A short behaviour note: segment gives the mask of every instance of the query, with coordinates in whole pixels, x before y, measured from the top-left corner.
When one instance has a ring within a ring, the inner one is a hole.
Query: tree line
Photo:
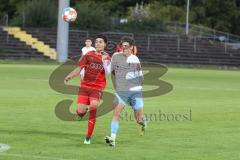
[[[187,0],[108,0],[71,0],[71,6],[77,9],[78,13],[78,19],[71,27],[77,27],[81,29],[96,30],[118,30],[136,32],[145,32],[150,30],[158,32],[161,31],[167,31],[163,23],[171,21],[185,23]],[[190,16],[189,21],[193,24],[205,26],[218,30],[240,35],[240,0],[190,0]],[[30,27],[56,27],[57,24],[58,0],[1,0],[0,7],[0,18],[7,14],[9,17],[9,24],[14,25]]]

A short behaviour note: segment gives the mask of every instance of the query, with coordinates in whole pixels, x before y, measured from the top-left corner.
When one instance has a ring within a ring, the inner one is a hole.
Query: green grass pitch
[[[112,112],[98,118],[91,145],[83,145],[83,139],[87,129],[87,122],[67,122],[59,120],[55,115],[54,110],[55,105],[61,100],[66,99],[73,99],[76,103],[76,96],[72,96],[60,94],[51,89],[48,84],[48,79],[51,72],[58,66],[53,64],[0,64],[0,136],[0,143],[4,144],[8,144],[11,148],[7,151],[0,153],[0,160],[33,160],[37,159],[48,160],[74,160],[81,159],[88,160],[111,159],[124,160],[128,159],[135,160],[157,160],[240,160],[240,74],[239,70],[232,71],[228,70],[172,68],[161,78],[172,84],[174,88],[170,93],[159,97],[143,99],[145,104],[144,109],[145,113],[149,115],[161,111],[162,114],[175,115],[184,115],[189,116],[191,109],[191,119],[170,120],[153,120],[149,122],[146,134],[142,136],[139,135],[139,126],[133,121],[124,119],[124,115],[120,123],[120,127],[115,149],[107,146],[104,141],[104,137],[109,134]],[[131,110],[128,106],[124,112],[131,114]],[[76,106],[72,104],[72,111],[74,111]],[[76,79],[73,83],[78,83]],[[112,87],[108,86],[108,90]]]

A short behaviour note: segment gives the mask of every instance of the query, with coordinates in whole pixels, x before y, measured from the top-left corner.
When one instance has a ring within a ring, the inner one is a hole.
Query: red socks
[[[95,125],[96,121],[96,117],[97,107],[95,106],[90,106],[90,108],[88,109],[90,109],[89,113],[88,128],[87,136],[89,139],[92,135]]]

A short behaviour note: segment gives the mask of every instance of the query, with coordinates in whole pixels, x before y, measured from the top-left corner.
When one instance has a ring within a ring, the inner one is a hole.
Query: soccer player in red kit
[[[98,35],[95,41],[95,45],[96,51],[91,51],[89,52],[79,60],[78,64],[78,68],[77,68],[68,75],[65,79],[66,82],[70,80],[75,77],[79,76],[79,74],[82,68],[85,68],[85,75],[81,83],[78,95],[78,103],[77,107],[76,112],[80,117],[82,117],[86,114],[87,110],[86,108],[88,104],[89,105],[89,109],[88,130],[85,140],[84,139],[84,144],[89,144],[92,142],[90,141],[95,125],[96,119],[96,115],[97,107],[99,106],[102,92],[105,88],[106,84],[106,80],[105,75],[110,72],[110,62],[111,58],[110,57],[104,50],[106,46],[107,42],[107,38],[103,35]]]

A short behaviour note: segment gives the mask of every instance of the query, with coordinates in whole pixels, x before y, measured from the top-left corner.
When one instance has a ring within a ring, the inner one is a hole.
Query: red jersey
[[[85,68],[85,73],[84,78],[81,83],[81,86],[84,87],[100,90],[103,90],[106,86],[105,70],[104,69],[102,59],[102,54],[98,53],[95,51],[91,51],[89,52],[79,60],[78,65],[79,67],[84,68]],[[109,62],[110,60],[110,56],[108,56]]]

